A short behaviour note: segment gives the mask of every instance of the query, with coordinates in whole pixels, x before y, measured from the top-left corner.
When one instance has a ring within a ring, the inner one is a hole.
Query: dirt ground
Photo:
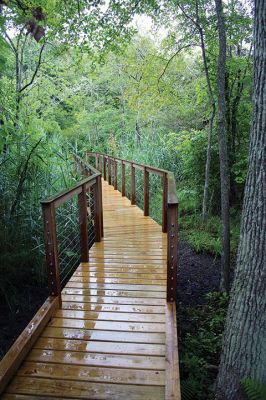
[[[41,288],[29,286],[22,289],[18,294],[18,299],[22,300],[18,303],[16,307],[13,307],[12,312],[8,306],[0,303],[0,359],[2,358],[15,341],[20,334],[30,321],[37,311],[41,306],[44,302],[47,297],[47,288]]]
[[[209,254],[196,253],[186,242],[180,240],[179,249],[179,260],[178,279],[177,300],[177,304],[188,305],[190,306],[202,304],[205,300],[204,295],[212,291],[219,291],[220,271],[221,265],[220,258],[216,258]]]

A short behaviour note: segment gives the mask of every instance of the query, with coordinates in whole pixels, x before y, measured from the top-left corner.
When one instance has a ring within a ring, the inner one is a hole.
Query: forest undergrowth
[[[228,303],[228,295],[219,291],[221,262],[220,257],[205,253],[197,253],[182,237],[179,246],[180,256],[178,274],[177,307],[178,340],[182,399],[187,400],[205,400],[214,398],[214,387],[217,374],[222,344],[222,336]]]
[[[246,234],[260,228],[262,217],[256,213],[258,223],[252,225],[248,218],[257,210],[261,210],[263,183],[246,188],[255,192],[246,198],[258,201],[244,216],[247,220],[240,224],[243,202],[247,176],[260,167],[261,159],[248,169],[248,152],[251,128],[257,119],[261,124],[254,132],[261,132],[263,111],[252,121],[253,102],[262,96],[265,80],[253,87],[261,90],[252,97],[252,88],[259,57],[252,59],[261,34],[254,38],[252,33],[253,7],[250,2],[213,0],[193,1],[92,1],[17,0],[0,2],[0,279],[0,358],[4,354],[47,296],[47,290],[43,243],[43,227],[40,200],[72,185],[79,178],[70,154],[72,149],[83,158],[86,151],[100,152],[172,171],[175,176],[179,206],[180,263],[178,273],[177,311],[183,400],[212,400],[214,384],[218,369],[229,292],[233,284],[233,275],[238,276],[237,284],[244,288],[242,292],[234,291],[230,299],[246,304],[245,314],[250,316],[260,302],[262,290],[260,278],[263,272],[263,227],[257,236],[259,245],[258,251],[253,242],[246,248]],[[227,382],[227,392],[233,385],[237,400],[240,395],[239,365],[244,364],[245,377],[250,378],[248,360],[240,357],[238,368],[234,365],[234,382],[227,374],[228,369],[224,360],[220,369],[220,386],[223,391],[223,381]],[[150,216],[160,223],[162,207],[161,180],[150,173]],[[136,199],[138,207],[143,205],[143,179],[136,170]],[[236,320],[240,325],[246,319],[240,313],[241,307],[232,307],[235,317],[228,320],[229,333]],[[246,299],[246,282],[256,276],[257,294]],[[261,134],[260,141],[249,148],[255,152],[249,160],[256,160],[264,147]],[[242,352],[225,346],[229,362],[244,353],[247,345]],[[253,325],[246,339],[253,337],[262,324]],[[263,174],[257,171],[250,182],[259,182]],[[252,374],[262,383],[262,368]],[[264,66],[261,59],[261,71],[256,77],[263,77]],[[130,178],[126,184],[126,194],[130,194]],[[261,3],[261,9],[266,10],[262,0],[256,0],[255,5]],[[237,248],[242,237],[242,252]],[[136,18],[140,21],[141,28],[137,27]],[[126,166],[128,179],[131,172]],[[237,252],[242,261],[237,262]]]

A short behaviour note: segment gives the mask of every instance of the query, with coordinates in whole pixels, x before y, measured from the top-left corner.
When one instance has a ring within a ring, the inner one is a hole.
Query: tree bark
[[[204,36],[204,32],[200,20],[199,8],[199,4],[198,0],[196,0],[195,5],[195,9],[196,17],[195,21],[190,15],[188,15],[185,11],[181,4],[177,3],[184,16],[188,22],[192,22],[193,26],[197,29],[200,39],[200,44],[205,75],[208,91],[211,110],[210,114],[208,134],[207,150],[206,154],[205,173],[204,191],[203,195],[202,212],[202,222],[206,224],[207,218],[208,209],[209,189],[209,180],[210,174],[211,154],[213,126],[216,110],[215,102],[209,73],[209,69],[207,60],[205,43]],[[168,61],[168,62],[165,68],[158,81],[159,81],[173,57]],[[176,52],[174,56],[178,54],[180,50],[181,50],[189,46],[183,46]]]
[[[218,23],[219,43],[219,51],[217,77],[217,95],[218,99],[217,122],[217,129],[219,150],[220,170],[221,203],[222,236],[221,272],[221,278],[220,287],[224,292],[229,290],[230,253],[230,230],[229,207],[230,183],[230,179],[228,157],[228,151],[226,127],[226,106],[225,91],[226,51],[226,37],[224,17],[222,4],[222,0],[215,0],[217,19]]]
[[[208,90],[211,109],[209,124],[207,149],[205,169],[205,175],[204,192],[203,196],[202,215],[202,221],[206,224],[207,218],[208,205],[209,191],[209,178],[210,174],[211,154],[212,140],[213,124],[216,110],[215,103],[210,79],[208,66],[207,61],[203,31],[199,23],[199,30],[201,46],[202,55],[204,67],[205,76],[207,84]]]
[[[242,394],[240,379],[250,378],[262,384],[266,384],[266,257],[266,125],[266,98],[265,94],[266,76],[266,42],[265,29],[266,23],[265,0],[255,0],[254,44],[253,120],[249,153],[249,166],[245,189],[237,263],[226,324],[222,354],[216,388],[216,400],[241,400],[247,397]]]

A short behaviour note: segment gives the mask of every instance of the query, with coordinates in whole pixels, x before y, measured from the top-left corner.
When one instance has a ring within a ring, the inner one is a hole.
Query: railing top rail
[[[43,205],[47,205],[53,203],[54,203],[55,207],[57,207],[71,198],[75,195],[81,193],[82,189],[82,186],[85,185],[87,189],[92,186],[96,183],[96,178],[102,174],[97,170],[96,170],[92,167],[96,172],[92,175],[80,181],[75,185],[70,188],[67,189],[57,193],[56,194],[41,201],[42,206]]]
[[[77,155],[78,154],[73,153],[73,157],[86,168],[90,170],[93,174],[98,174],[99,172],[99,170],[98,170],[94,167],[92,165],[88,164]]]
[[[161,174],[165,173],[169,173],[170,171],[155,167],[151,166],[141,163],[133,161],[127,160],[117,157],[113,156],[98,152],[86,152],[86,154],[96,155],[100,155],[107,159],[109,158],[113,160],[117,160],[122,161],[126,164],[131,165],[133,164],[133,166],[140,167],[143,169],[145,168],[155,172],[159,172]]]
[[[178,204],[178,201],[176,193],[176,187],[175,180],[173,172],[166,170],[158,168],[141,163],[136,162],[128,160],[98,152],[86,152],[87,155],[91,155],[96,156],[98,155],[103,157],[106,159],[117,160],[129,165],[133,165],[133,166],[144,170],[144,168],[147,172],[151,172],[159,175],[162,176],[165,174],[167,174],[168,187],[167,202],[169,206],[173,205]]]

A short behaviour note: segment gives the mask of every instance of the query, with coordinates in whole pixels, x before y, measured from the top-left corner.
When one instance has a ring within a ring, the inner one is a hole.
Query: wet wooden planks
[[[149,217],[143,217],[143,212],[103,181],[104,227],[104,240],[95,244],[90,251],[90,262],[79,266],[62,292],[62,309],[58,310],[44,330],[4,394],[2,399],[46,399],[50,398],[81,399],[165,399],[165,387],[166,351],[170,351],[166,344],[166,235],[161,232],[161,227]]]

